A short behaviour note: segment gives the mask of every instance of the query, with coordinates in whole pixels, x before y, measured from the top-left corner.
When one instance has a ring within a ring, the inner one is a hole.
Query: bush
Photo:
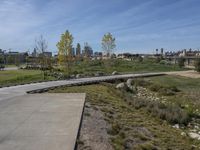
[[[181,91],[175,86],[162,86],[158,84],[151,84],[150,86],[149,84],[149,89],[154,92],[157,92],[162,95],[167,96],[175,95],[175,93]]]
[[[162,87],[162,86],[157,84],[153,84],[149,86],[149,89],[154,92],[158,92]]]
[[[200,59],[197,59],[195,62],[195,70],[198,72],[200,72]]]
[[[119,124],[116,122],[114,124],[113,122],[111,129],[109,129],[108,128],[107,133],[111,135],[116,135],[120,132],[121,128]]]
[[[181,57],[178,61],[178,65],[181,69],[182,68],[185,66],[184,62],[185,64],[185,59]]]
[[[160,63],[161,64],[166,65],[170,65],[170,63],[169,62],[165,60],[161,60]]]
[[[151,84],[150,81],[141,79],[136,79],[138,80],[133,80],[134,84],[137,86],[147,87],[148,86]]]
[[[168,88],[170,89],[170,90],[174,92],[180,92],[180,91],[176,86],[172,86]]]
[[[175,95],[175,91],[174,93],[172,90],[165,88],[160,88],[158,92],[159,92],[159,94],[166,96],[170,96]]]
[[[1,64],[0,66],[0,70],[4,70],[5,66]]]
[[[145,109],[154,116],[166,121],[172,124],[177,124],[175,123],[182,124],[187,125],[187,124],[190,120],[190,114],[187,112],[183,110],[177,105],[167,105],[157,101],[150,101],[142,99],[134,99],[133,106],[137,109],[143,108]]]
[[[138,58],[138,62],[143,62],[143,57],[139,56]]]

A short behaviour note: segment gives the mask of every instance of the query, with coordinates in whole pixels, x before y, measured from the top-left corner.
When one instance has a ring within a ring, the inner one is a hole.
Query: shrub
[[[162,103],[158,101],[152,101],[141,99],[132,99],[134,108],[139,109],[144,109],[154,116],[166,121],[172,124],[177,124],[175,123],[182,124],[187,125],[187,124],[190,120],[191,115],[187,112],[183,110],[182,109],[180,106],[176,105],[167,105]]]
[[[180,91],[176,86],[173,86],[169,87],[170,89],[171,90],[174,92],[180,92]]]
[[[151,84],[150,81],[149,81],[142,79],[136,79],[138,80],[133,80],[134,84],[137,86],[147,87],[148,86]]]
[[[186,65],[184,65],[185,61],[185,59],[181,57],[178,61],[178,65],[181,69],[182,68]]]
[[[198,72],[200,72],[200,59],[197,59],[195,62],[195,70]]]
[[[163,88],[161,88],[158,90],[159,94],[166,96],[170,96],[175,95],[175,91],[174,93],[171,89]]]
[[[161,60],[160,63],[161,64],[166,65],[170,65],[170,63],[169,62],[165,60]]]
[[[162,95],[167,96],[175,95],[175,93],[181,91],[175,86],[162,86],[158,84],[150,84],[148,87],[151,91],[156,92],[157,92]]]
[[[139,56],[138,58],[138,62],[143,62],[143,57]]]
[[[108,128],[107,133],[111,135],[116,135],[120,132],[121,128],[118,123],[113,123],[111,129],[109,129]]]
[[[149,86],[149,89],[154,92],[158,92],[162,87],[162,86],[157,84],[153,84]]]

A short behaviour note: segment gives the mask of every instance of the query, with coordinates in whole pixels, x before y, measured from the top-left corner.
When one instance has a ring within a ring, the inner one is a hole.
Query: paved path
[[[8,71],[11,70],[18,70],[18,67],[7,67],[3,69],[6,70]]]
[[[20,96],[10,99],[4,101],[0,101],[0,150],[72,150],[74,149],[79,127],[84,104],[85,98],[85,94],[49,94],[29,94],[25,96]]]
[[[95,77],[85,78],[66,80],[53,81],[38,83],[22,85],[15,86],[9,87],[0,88],[0,101],[3,100],[10,98],[13,98],[17,96],[24,95],[26,94],[26,92],[40,89],[44,89],[57,87],[66,85],[70,85],[87,84],[99,82],[108,81],[118,79],[129,78],[138,77],[153,76],[157,75],[161,75],[164,73],[146,73],[142,74],[134,74],[116,75],[109,76]]]
[[[165,73],[169,75],[174,75],[186,77],[191,78],[200,78],[200,73],[197,72],[193,70],[190,70],[186,71],[181,71],[169,72]]]

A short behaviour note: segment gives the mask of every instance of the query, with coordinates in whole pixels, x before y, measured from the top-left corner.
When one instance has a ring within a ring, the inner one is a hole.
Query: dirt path
[[[77,150],[113,150],[113,149],[109,142],[109,136],[107,133],[107,129],[109,126],[104,119],[103,115],[100,110],[96,107],[92,107],[88,102],[86,102],[86,106],[84,112],[84,113],[81,130],[80,133],[80,137],[79,137]]]
[[[176,75],[185,77],[194,78],[200,78],[200,73],[197,72],[193,70],[189,70],[187,71],[180,71],[172,72],[168,72],[165,74],[172,75]]]

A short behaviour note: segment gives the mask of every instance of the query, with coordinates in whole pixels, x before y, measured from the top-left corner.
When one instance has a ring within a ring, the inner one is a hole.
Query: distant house
[[[131,60],[135,58],[139,57],[139,54],[123,53],[122,54],[118,54],[117,57],[119,59]]]
[[[44,56],[50,58],[52,57],[52,52],[43,52]]]
[[[14,64],[25,63],[26,62],[26,58],[28,55],[28,53],[26,52],[22,52],[22,53],[14,51],[9,51],[8,53],[4,53],[5,59],[5,63],[8,64]]]
[[[44,53],[41,53],[37,56],[36,57],[40,56],[38,57],[40,57],[44,56],[50,58],[52,57],[52,52],[42,52]]]

